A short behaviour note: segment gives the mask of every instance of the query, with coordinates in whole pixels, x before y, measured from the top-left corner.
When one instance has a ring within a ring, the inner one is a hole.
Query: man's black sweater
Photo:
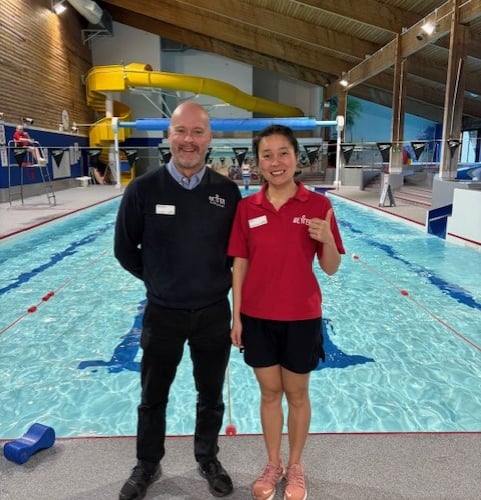
[[[200,184],[192,190],[186,190],[174,180],[164,166],[134,179],[126,188],[117,217],[114,241],[114,254],[125,269],[144,282],[149,300],[164,307],[188,309],[198,309],[214,303],[226,297],[231,286],[231,261],[227,255],[227,245],[231,227],[237,204],[241,196],[236,184],[224,176],[207,168]]]

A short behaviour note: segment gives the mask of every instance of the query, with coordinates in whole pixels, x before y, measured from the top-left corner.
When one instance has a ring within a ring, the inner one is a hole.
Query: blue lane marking
[[[127,334],[122,337],[120,342],[115,348],[109,361],[99,360],[86,360],[79,363],[78,369],[83,370],[87,368],[93,368],[91,373],[96,373],[98,367],[107,367],[109,373],[118,373],[125,370],[130,371],[140,372],[140,363],[135,361],[140,345],[140,340],[142,329],[142,319],[146,303],[146,299],[138,304],[138,313],[134,318],[133,325]],[[365,357],[361,355],[350,355],[345,353],[337,348],[330,338],[329,331],[334,332],[332,321],[328,319],[322,319],[322,325],[323,331],[324,347],[326,358],[325,362],[320,362],[316,369],[317,370],[328,368],[345,368],[351,366],[371,362],[375,362],[373,358]]]
[[[53,255],[50,260],[26,272],[21,273],[12,283],[0,289],[0,296],[8,292],[13,289],[17,288],[26,283],[41,273],[48,269],[53,267],[66,258],[74,254],[82,247],[91,243],[113,227],[114,223],[112,222],[79,240],[72,243],[66,248],[64,250]]]
[[[473,309],[481,310],[481,303],[476,300],[468,291],[460,287],[449,282],[438,276],[430,270],[422,266],[415,265],[404,258],[395,251],[392,246],[369,237],[361,230],[355,227],[350,223],[342,220],[338,222],[340,226],[349,230],[355,234],[363,236],[363,240],[369,245],[377,248],[381,250],[389,257],[403,263],[412,271],[420,277],[427,279],[433,285],[446,295],[447,295],[459,303],[463,304]]]
[[[327,318],[322,318],[323,340],[323,345],[325,353],[325,361],[320,361],[316,369],[316,370],[320,370],[328,368],[344,368],[355,365],[367,363],[376,361],[374,359],[360,355],[353,355],[347,354],[340,350],[332,341],[329,331],[335,334],[333,325],[331,320]]]
[[[109,361],[97,360],[92,360],[82,361],[77,367],[81,370],[92,367],[108,367],[108,373],[117,373],[124,370],[140,372],[140,363],[135,361],[139,348],[142,329],[142,319],[146,303],[145,299],[138,304],[138,313],[134,318],[133,324],[130,330],[122,339],[120,343],[116,346],[112,355]],[[92,370],[93,373],[98,370]]]

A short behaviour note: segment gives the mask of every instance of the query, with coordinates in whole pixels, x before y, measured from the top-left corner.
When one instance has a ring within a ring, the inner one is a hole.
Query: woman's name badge
[[[254,228],[268,223],[266,215],[264,215],[251,219],[249,219],[248,222],[249,228]]]
[[[162,205],[158,204],[155,208],[155,212],[156,214],[165,215],[175,215],[175,206],[173,205]]]

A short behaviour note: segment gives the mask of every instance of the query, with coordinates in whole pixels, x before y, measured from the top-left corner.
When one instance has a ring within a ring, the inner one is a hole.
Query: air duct
[[[97,25],[101,22],[104,11],[97,3],[91,0],[67,0],[72,6],[74,8],[93,25]]]

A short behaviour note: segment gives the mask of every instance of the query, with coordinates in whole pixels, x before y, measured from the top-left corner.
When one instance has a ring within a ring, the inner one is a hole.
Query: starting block
[[[29,429],[21,438],[6,443],[3,448],[4,454],[7,459],[22,465],[35,453],[43,449],[51,448],[55,441],[55,432],[52,428],[39,423],[34,423]]]

